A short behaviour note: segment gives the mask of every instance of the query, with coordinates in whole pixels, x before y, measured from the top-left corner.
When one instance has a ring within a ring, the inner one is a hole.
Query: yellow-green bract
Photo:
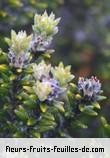
[[[33,29],[37,35],[45,36],[49,37],[47,36],[52,36],[56,34],[58,32],[58,28],[57,26],[60,20],[60,18],[55,19],[55,16],[52,12],[49,16],[46,11],[41,15],[39,14],[35,14],[34,21]]]
[[[16,53],[16,56],[20,56],[18,55],[21,54],[25,52],[26,52],[29,47],[29,43],[30,43],[32,39],[32,35],[27,36],[26,31],[19,31],[18,34],[13,30],[11,32],[11,38],[9,39],[10,38],[6,38],[6,40],[11,50],[15,55]]]
[[[71,66],[66,66],[65,68],[62,62],[60,62],[59,65],[54,68],[51,69],[51,71],[55,79],[58,80],[61,86],[64,86],[73,79],[74,79],[74,75],[71,74],[70,69],[71,71]]]

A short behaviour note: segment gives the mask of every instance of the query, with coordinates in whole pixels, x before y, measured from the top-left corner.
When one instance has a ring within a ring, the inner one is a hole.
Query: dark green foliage
[[[43,137],[74,137],[78,136],[78,133],[81,133],[80,137],[83,137],[83,131],[87,130],[91,124],[89,123],[97,118],[100,118],[103,126],[100,127],[104,129],[102,130],[106,130],[109,135],[109,125],[106,123],[104,123],[105,119],[99,115],[100,108],[101,108],[98,102],[88,102],[84,104],[79,104],[82,98],[80,94],[77,90],[77,85],[70,83],[67,93],[62,100],[64,102],[58,102],[56,101],[50,104],[41,102],[40,103],[32,88],[34,82],[32,78],[32,69],[30,64],[26,69],[17,69],[9,66],[7,62],[7,58],[6,54],[1,51],[1,59],[5,59],[3,63],[1,62],[0,68],[1,82],[1,86],[0,91],[1,91],[0,102],[1,106],[0,109],[0,123],[1,127],[0,132],[0,137],[38,137],[36,138]],[[99,100],[105,99],[101,95],[98,99]],[[94,136],[98,137],[98,135],[92,135],[87,136]]]

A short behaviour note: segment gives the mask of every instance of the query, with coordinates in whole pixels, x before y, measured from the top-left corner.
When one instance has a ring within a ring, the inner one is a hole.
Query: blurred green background
[[[52,47],[54,47],[56,51],[53,55],[52,59],[51,59],[54,64],[56,64],[60,61],[62,61],[66,64],[72,64],[72,70],[76,77],[76,80],[80,76],[88,77],[92,75],[96,75],[100,79],[102,83],[102,89],[104,90],[104,94],[108,97],[106,102],[104,101],[102,105],[102,110],[101,112],[107,119],[110,123],[110,112],[109,114],[110,106],[109,108],[110,96],[110,1],[106,0],[102,1],[103,0],[0,0],[0,46],[3,50],[7,52],[8,50],[7,46],[4,40],[4,37],[9,37],[11,28],[17,30],[15,31],[22,30],[26,30],[29,34],[32,31],[31,26],[33,23],[33,17],[35,12],[42,13],[46,9],[49,14],[52,10],[56,15],[58,17],[62,17],[59,27],[59,34],[55,36],[55,39],[53,40]]]

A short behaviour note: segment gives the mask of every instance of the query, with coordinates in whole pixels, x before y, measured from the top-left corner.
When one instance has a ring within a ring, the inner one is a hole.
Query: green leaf
[[[50,59],[52,54],[53,54],[54,50],[49,50],[43,54],[41,55],[45,58]]]
[[[17,75],[13,74],[10,76],[10,80],[12,81],[16,79],[17,77]]]
[[[74,83],[70,83],[70,91],[73,93],[77,91],[77,87]]]
[[[54,130],[55,127],[53,126],[40,126],[39,129],[40,132],[45,132],[49,131]]]
[[[27,86],[23,86],[23,89],[27,91],[29,93],[33,93],[34,92],[32,87]]]
[[[64,113],[65,111],[64,107],[64,103],[62,102],[56,101],[55,100],[54,105],[59,111]]]
[[[0,67],[0,72],[4,72],[8,71],[8,66],[4,64],[1,64]]]
[[[99,114],[92,109],[95,108],[91,105],[81,105],[83,104],[79,105],[79,107],[80,111],[88,115],[95,116],[97,116]]]
[[[45,119],[47,119],[51,121],[55,121],[55,119],[53,115],[51,114],[46,112],[44,115],[41,116]]]
[[[56,126],[56,123],[54,121],[48,120],[47,120],[43,118],[43,119],[40,120],[39,125],[42,126]]]
[[[82,98],[83,97],[79,94],[76,94],[75,97],[76,100],[81,100]]]
[[[82,113],[84,111],[84,107],[86,107],[82,104],[79,105],[79,109]]]
[[[101,101],[107,99],[107,97],[103,96],[97,96],[97,101]]]
[[[110,133],[110,125],[109,124],[105,124],[106,131],[107,129]]]
[[[27,98],[27,100],[23,101],[23,104],[27,106],[31,109],[33,109],[37,108],[37,106],[36,101],[32,100]]]
[[[36,130],[31,130],[30,134],[31,133],[35,138],[40,138],[41,136],[41,134],[40,133],[35,131]]]
[[[47,111],[47,105],[42,103],[40,106],[41,111],[44,113]]]
[[[85,106],[83,112],[84,113],[91,116],[97,116],[99,114],[93,110],[92,107],[88,106]]]
[[[0,48],[0,64],[3,64],[8,62],[8,58],[7,53],[4,53]]]
[[[1,73],[2,78],[5,82],[9,82],[9,75],[8,75],[5,73]]]
[[[82,122],[78,120],[76,120],[74,124],[73,122],[73,127],[74,125],[77,129],[77,127],[85,129],[89,128],[88,127],[88,126]]]
[[[32,94],[28,96],[30,97],[29,98],[33,100],[37,100],[37,96],[33,94]]]
[[[17,111],[17,109],[13,111],[15,112],[15,113],[21,120],[26,122],[28,119],[28,115],[24,108],[21,106],[20,105]]]
[[[5,40],[5,41],[10,47],[11,43],[11,40],[10,39],[6,37]]]
[[[33,70],[32,66],[27,67],[24,71],[26,72],[24,73],[31,74],[32,74]]]
[[[107,125],[107,123],[106,119],[102,116],[100,117],[101,121],[101,122],[103,126]]]
[[[97,102],[96,102],[92,104],[93,107],[97,109],[101,109],[100,104]]]
[[[30,118],[32,119],[28,119],[27,124],[28,126],[32,126],[33,125],[36,123],[36,119]]]
[[[22,69],[18,68],[17,70],[16,68],[16,72],[20,74],[21,72],[22,74]]]

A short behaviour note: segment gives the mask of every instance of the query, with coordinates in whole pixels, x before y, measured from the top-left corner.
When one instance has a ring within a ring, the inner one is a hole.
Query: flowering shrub
[[[13,30],[11,32],[11,39],[5,38],[9,46],[9,50],[8,54],[1,50],[0,53],[0,119],[0,126],[1,124],[0,133],[0,137],[72,137],[75,135],[72,133],[77,133],[79,128],[82,130],[88,128],[89,125],[88,120],[98,117],[100,106],[99,102],[107,97],[102,96],[101,83],[96,77],[92,77],[89,79],[80,77],[76,85],[74,80],[75,76],[71,72],[71,66],[65,66],[61,61],[58,66],[53,66],[49,63],[49,59],[54,51],[49,48],[52,41],[53,37],[58,31],[58,24],[61,18],[55,19],[55,14],[51,13],[49,16],[45,10],[43,15],[36,14],[34,18],[33,33],[28,36],[25,31],[21,31],[17,33]],[[102,122],[106,121],[102,116],[101,118]]]

